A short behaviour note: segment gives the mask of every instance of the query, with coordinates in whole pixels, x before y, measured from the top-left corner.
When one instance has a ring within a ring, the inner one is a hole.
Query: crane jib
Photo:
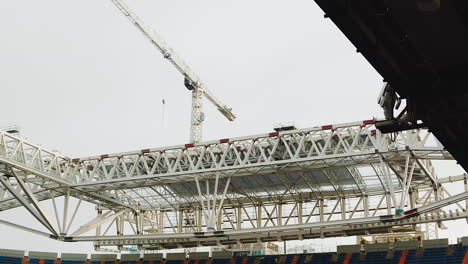
[[[190,91],[194,92],[192,96],[192,109],[191,132],[191,142],[198,142],[201,140],[202,124],[203,118],[199,118],[204,115],[202,109],[202,97],[204,96],[217,107],[218,111],[224,115],[228,120],[233,121],[236,117],[230,108],[229,108],[218,99],[208,90],[200,79],[180,57],[175,52],[156,32],[146,25],[142,21],[127,5],[124,0],[110,0],[119,10],[145,37],[149,39],[152,44],[157,47],[164,57],[165,59],[169,60],[184,77],[184,86]]]

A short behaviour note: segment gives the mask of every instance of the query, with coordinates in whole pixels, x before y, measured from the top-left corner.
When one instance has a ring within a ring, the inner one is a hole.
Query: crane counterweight
[[[191,81],[186,78],[184,80],[184,84],[186,88],[190,91],[194,90],[196,88],[196,84],[195,86]]]

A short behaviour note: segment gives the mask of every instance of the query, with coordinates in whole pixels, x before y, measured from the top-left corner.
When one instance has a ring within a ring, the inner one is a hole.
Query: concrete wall
[[[163,256],[163,254],[145,254],[144,256],[144,260],[157,261],[161,260]]]
[[[419,241],[396,241],[394,245],[394,250],[408,250],[417,249],[419,246]]]
[[[168,253],[166,258],[168,259],[166,260],[184,260],[186,256],[186,254],[184,253]]]
[[[121,256],[121,260],[124,261],[138,261],[140,258],[140,254],[122,254]]]
[[[423,247],[426,248],[437,248],[448,247],[449,244],[448,239],[437,239],[433,240],[423,240]]]
[[[388,251],[389,248],[389,244],[387,243],[378,243],[374,244],[366,244],[365,246],[365,250],[368,252],[387,251]]]
[[[356,253],[360,252],[361,245],[343,245],[341,246],[337,246],[337,252],[338,254],[347,253]]]
[[[463,247],[464,246],[468,246],[468,237],[463,237],[461,239]]]
[[[61,259],[64,260],[74,260],[85,261],[87,258],[87,254],[78,254],[66,253],[62,253],[61,255]]]
[[[426,240],[422,241],[423,248],[436,248],[449,247],[448,239],[438,239],[434,240]],[[419,241],[399,241],[394,244],[394,250],[406,250],[417,249],[419,245]],[[56,259],[58,253],[48,252],[43,252],[29,251],[29,258],[42,259]],[[366,244],[364,249],[368,252],[384,251],[384,252],[389,250],[389,243],[379,243],[377,244]],[[343,245],[337,247],[337,254],[348,253],[356,253],[360,252],[360,245]],[[95,261],[112,261],[116,260],[117,256],[116,254],[92,254],[91,259]],[[25,251],[19,250],[0,249],[0,256],[19,257],[23,257]],[[86,254],[78,254],[62,253],[62,260],[86,260],[87,256]],[[224,251],[216,251],[212,253],[214,259],[228,259],[232,257],[232,252]],[[167,260],[184,260],[186,256],[185,253],[167,253]],[[195,252],[190,254],[190,259],[208,259],[210,253],[206,252]],[[139,254],[121,254],[121,260],[126,261],[135,261],[139,260],[140,256]],[[144,257],[145,260],[150,260],[157,261],[162,259],[163,254],[146,254]],[[468,237],[462,237],[461,240],[463,246],[468,246]]]
[[[92,260],[95,261],[115,261],[117,257],[117,255],[115,254],[92,254],[91,257]]]
[[[190,255],[190,259],[208,259],[209,257],[209,253],[207,252],[194,252],[189,254]]]
[[[0,256],[17,257],[21,257],[21,259],[24,255],[24,251],[18,250],[1,249],[0,250]]]
[[[42,252],[30,251],[29,254],[29,258],[46,259],[50,259],[55,260],[57,257],[57,253],[47,252]]]
[[[230,259],[232,256],[232,252],[224,251],[214,251],[216,252],[212,252],[212,257],[217,259],[222,258]]]

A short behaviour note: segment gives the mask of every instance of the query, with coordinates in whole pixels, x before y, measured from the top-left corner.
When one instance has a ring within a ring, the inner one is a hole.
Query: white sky
[[[77,157],[188,143],[191,96],[184,86],[182,77],[158,52],[115,8],[109,0],[41,0],[2,1],[0,9],[0,85],[1,89],[0,126],[19,125],[22,129],[22,136],[72,157]],[[272,131],[272,125],[279,122],[295,121],[302,127],[363,120],[383,115],[375,101],[382,84],[382,78],[335,26],[330,20],[324,19],[322,10],[311,0],[286,1],[282,0],[229,1],[225,0],[128,0],[128,4],[178,52],[216,95],[233,108],[238,117],[237,121],[229,122],[205,99],[206,122],[204,128],[204,139],[212,139],[241,136]],[[89,244],[63,244],[0,226],[0,248],[9,248],[37,250],[55,250],[82,252],[91,248]],[[438,175],[457,175],[463,172],[457,165],[445,162]],[[7,217],[31,223],[31,217],[17,210],[5,213]],[[166,100],[165,123],[162,127],[162,99]],[[446,236],[460,236],[460,231]],[[460,225],[466,230],[466,223]]]

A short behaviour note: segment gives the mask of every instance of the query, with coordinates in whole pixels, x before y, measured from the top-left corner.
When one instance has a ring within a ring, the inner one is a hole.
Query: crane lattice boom
[[[185,79],[185,84],[188,89],[192,91],[192,107],[191,130],[191,142],[197,142],[201,141],[202,129],[202,123],[204,119],[202,109],[203,105],[202,100],[203,95],[212,103],[217,107],[218,111],[222,113],[228,120],[233,121],[236,117],[233,112],[208,90],[202,81],[198,76],[185,62],[182,58],[178,56],[172,48],[161,38],[159,34],[144,24],[142,20],[128,7],[124,1],[120,0],[110,0],[143,34],[163,55],[168,60],[175,66],[178,71],[184,75]]]

